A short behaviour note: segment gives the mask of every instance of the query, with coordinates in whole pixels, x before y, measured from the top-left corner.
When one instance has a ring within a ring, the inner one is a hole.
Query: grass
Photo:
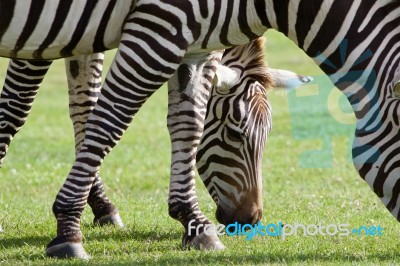
[[[264,190],[264,211],[263,224],[282,222],[286,224],[300,223],[305,224],[349,224],[349,228],[378,225],[384,228],[384,236],[293,236],[283,240],[277,237],[258,237],[248,242],[242,237],[220,237],[227,249],[222,252],[183,251],[180,244],[183,228],[168,216],[167,201],[169,178],[170,146],[166,123],[166,87],[159,90],[145,105],[120,143],[106,159],[101,171],[108,195],[118,207],[126,226],[123,230],[112,228],[99,228],[91,226],[92,216],[89,209],[85,210],[82,222],[86,250],[93,258],[90,262],[55,260],[44,257],[45,246],[55,235],[56,223],[51,211],[53,200],[72,164],[74,157],[72,128],[68,117],[66,84],[62,60],[55,62],[40,91],[31,114],[26,125],[13,141],[3,167],[0,171],[0,223],[6,231],[0,234],[0,265],[79,265],[84,264],[107,265],[158,264],[302,264],[350,265],[397,264],[400,258],[398,249],[400,227],[365,182],[359,178],[349,159],[349,146],[354,119],[348,112],[348,107],[338,95],[316,65],[291,43],[279,34],[272,32],[268,34],[267,57],[270,66],[289,69],[304,74],[314,76],[317,83],[291,92],[270,91],[269,96],[273,109],[274,126],[268,141],[263,164]],[[214,221],[215,206],[201,182],[197,177],[197,190],[202,211]],[[2,64],[2,78],[6,67],[6,60]]]

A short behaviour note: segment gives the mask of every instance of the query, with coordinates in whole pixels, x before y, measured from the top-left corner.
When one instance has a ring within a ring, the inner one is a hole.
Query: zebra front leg
[[[85,125],[89,115],[93,109],[96,103],[101,90],[101,83],[104,55],[102,52],[90,55],[84,55],[65,59],[65,63],[69,92],[69,110],[74,130],[75,142],[75,152],[77,154],[83,143],[85,132]],[[99,174],[97,173],[88,198],[88,203],[92,209],[94,216],[94,223],[99,225],[112,224],[123,228],[123,224],[117,209],[109,200],[105,193]]]
[[[196,152],[202,135],[207,107],[207,103],[209,99],[211,90],[212,82],[216,68],[222,56],[222,52],[214,52],[214,53],[203,55],[197,55],[192,58],[185,59],[174,76],[169,82],[169,101],[167,122],[170,135],[172,148],[170,185],[168,202],[169,206],[169,213],[171,217],[178,220],[185,227],[185,231],[182,241],[183,247],[192,247],[196,249],[207,250],[220,250],[225,248],[214,231],[211,235],[204,232],[205,225],[209,225],[208,228],[212,228],[213,224],[200,210],[195,190],[195,182]]]
[[[135,12],[126,21],[119,48],[106,79],[100,96],[85,126],[85,138],[70,172],[63,186],[57,195],[53,207],[53,212],[57,220],[57,236],[48,245],[46,251],[47,255],[53,257],[75,257],[84,259],[89,258],[82,245],[82,233],[80,229],[80,217],[88,199],[90,190],[104,158],[118,142],[131,122],[134,116],[148,97],[170,78],[178,67],[186,51],[188,44],[181,33],[173,34],[166,28],[161,28],[159,34],[153,35],[141,34],[140,30],[132,30],[143,28],[136,24],[136,15],[140,15],[141,9],[137,7]],[[163,53],[159,53],[160,47],[164,47],[165,38],[175,40],[183,45],[164,48]]]
[[[52,62],[53,61],[37,61],[15,60],[10,60],[8,67],[4,84],[1,94],[0,101],[0,166],[1,166],[11,141],[14,136],[24,124],[28,116],[37,92],[44,77]]]

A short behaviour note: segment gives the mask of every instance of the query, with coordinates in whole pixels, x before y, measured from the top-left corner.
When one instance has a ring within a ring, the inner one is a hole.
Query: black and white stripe
[[[356,168],[393,214],[399,219],[400,203],[398,205],[400,168],[398,164],[399,134],[398,108],[399,102],[397,91],[399,78],[395,71],[399,69],[400,17],[400,0],[367,1],[323,0],[319,6],[309,0],[269,0],[216,2],[202,2],[195,0],[180,2],[164,0],[143,0],[135,3],[123,24],[118,52],[107,76],[102,93],[87,123],[85,140],[69,175],[58,195],[53,207],[58,223],[58,236],[49,244],[48,253],[56,256],[75,255],[64,251],[81,243],[82,237],[79,227],[80,215],[86,203],[95,175],[107,153],[114,147],[145,100],[167,80],[170,84],[168,125],[172,142],[171,180],[169,204],[170,215],[178,220],[186,227],[189,220],[196,220],[195,225],[210,223],[199,209],[194,187],[194,173],[195,157],[203,129],[207,103],[210,96],[212,80],[222,53],[217,51],[228,46],[245,44],[272,27],[286,34],[318,62],[321,67],[345,94],[352,105],[358,120],[353,155]],[[76,42],[67,31],[57,37],[67,37],[67,42],[55,47],[50,47],[42,53],[43,58],[62,56],[64,46],[72,54],[94,52],[91,34]],[[186,231],[184,240],[187,245],[205,249],[220,249],[222,245],[216,236],[199,235],[189,239]],[[11,56],[17,43],[2,43],[9,31],[5,31],[0,48],[0,55]],[[16,56],[31,58],[38,46],[30,48],[28,40]],[[180,86],[179,75],[182,71],[190,75],[184,86]],[[21,12],[18,17],[27,18],[29,13]],[[82,254],[83,249],[80,245],[76,254]],[[260,215],[255,210],[249,217]],[[72,42],[75,50],[67,45]]]
[[[87,54],[104,51],[118,46],[119,40],[124,19],[130,11],[134,1],[119,1],[113,0],[107,1],[85,0],[81,1],[73,0],[58,1],[34,0],[21,1],[17,0],[0,0],[0,55],[6,57],[24,59],[51,59],[69,57],[74,55]]]

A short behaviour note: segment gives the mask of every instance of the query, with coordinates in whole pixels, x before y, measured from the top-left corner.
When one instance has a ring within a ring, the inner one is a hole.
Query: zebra
[[[180,2],[164,0],[139,0],[129,2],[121,12],[124,18],[119,24],[122,34],[112,32],[118,41],[118,50],[98,100],[86,123],[85,138],[70,172],[53,205],[53,211],[57,220],[57,237],[50,242],[47,249],[49,255],[73,254],[75,250],[78,257],[84,254],[79,223],[91,186],[104,158],[117,143],[139,109],[146,99],[166,81],[170,84],[168,126],[171,137],[172,149],[169,207],[170,216],[178,220],[185,228],[190,220],[201,226],[212,222],[201,213],[195,194],[194,175],[196,151],[203,131],[205,112],[216,67],[222,56],[221,49],[244,44],[260,36],[269,28],[273,28],[285,34],[316,61],[351,103],[357,118],[357,126],[353,148],[353,160],[358,173],[371,187],[392,214],[399,219],[398,184],[399,168],[396,164],[398,143],[398,108],[399,82],[397,48],[399,42],[400,4],[399,0],[363,1],[325,0],[317,2],[304,0],[262,1],[199,2],[195,0]],[[82,40],[92,39],[96,30],[91,29],[90,35],[80,34],[66,49],[53,46],[49,50],[31,46],[26,49],[16,49],[15,41],[0,46],[1,56],[22,56],[31,59],[37,58],[35,51],[41,50],[40,55],[45,58],[70,54],[97,52],[101,44],[88,48]],[[216,235],[208,236],[201,232],[185,244],[197,248],[219,249],[223,246]],[[255,201],[253,208],[240,217],[240,222],[253,221],[259,219],[260,208]],[[13,16],[24,17],[25,12],[19,13],[17,8]],[[351,52],[346,54],[343,45]],[[375,76],[365,69],[372,69]],[[189,233],[185,229],[184,240]],[[43,31],[44,25],[37,26]],[[217,183],[209,183],[217,188]],[[110,41],[104,47],[109,47]],[[230,199],[220,197],[225,201]]]
[[[354,165],[360,176],[366,181],[392,214],[398,219],[400,204],[397,204],[399,193],[399,136],[399,61],[398,50],[400,27],[400,0],[365,1],[325,0],[317,2],[304,0],[233,1],[225,2],[215,1],[206,3],[194,0],[181,2],[138,0],[124,22],[118,51],[104,84],[102,93],[88,119],[84,141],[65,183],[57,195],[53,208],[58,228],[57,237],[50,242],[47,249],[49,255],[71,254],[71,250],[79,251],[77,257],[84,252],[81,242],[82,234],[79,228],[80,215],[85,204],[95,172],[99,169],[104,158],[117,143],[139,109],[146,99],[166,81],[170,83],[168,127],[171,136],[172,152],[169,203],[169,214],[185,227],[184,245],[202,249],[221,249],[222,245],[216,234],[210,236],[201,231],[195,237],[188,239],[187,223],[197,226],[212,223],[201,212],[195,195],[194,174],[196,153],[203,129],[206,106],[214,73],[221,56],[220,50],[228,47],[242,45],[260,36],[269,28],[273,28],[288,36],[313,59],[346,96],[353,108],[358,121],[352,151]],[[260,206],[255,198],[252,208],[242,211],[238,222],[256,222],[260,217]],[[218,208],[224,208],[220,201],[241,200],[236,193],[229,199],[218,194],[219,188],[223,188],[215,177],[216,182],[210,182],[208,186],[213,186],[219,199]],[[231,210],[222,210],[220,215],[229,214],[221,219],[228,223]],[[80,188],[66,195],[74,185]],[[179,86],[183,81],[186,86],[184,90]],[[190,80],[181,79],[182,73]]]

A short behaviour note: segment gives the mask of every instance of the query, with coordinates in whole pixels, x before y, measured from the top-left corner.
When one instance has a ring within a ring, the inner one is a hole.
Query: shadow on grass
[[[48,238],[50,237],[40,236],[31,236],[17,237],[13,237],[7,238],[4,234],[0,239],[0,246],[3,248],[17,248],[27,246],[45,246],[52,240]]]
[[[45,246],[49,243],[51,239],[45,236],[35,236],[13,237],[6,237],[4,234],[0,236],[0,265],[2,260],[17,260],[26,261],[27,257],[30,260],[43,260],[45,257]],[[38,252],[34,251],[32,253],[32,249],[38,250],[36,249],[42,250],[42,252]],[[4,252],[9,249],[14,251],[12,252]],[[5,255],[5,258],[1,256],[2,254]]]
[[[176,265],[199,264],[233,264],[298,263],[336,263],[385,262],[391,263],[400,259],[399,253],[394,253],[393,250],[380,250],[379,253],[358,255],[357,253],[339,251],[322,254],[315,251],[299,251],[295,248],[288,250],[285,247],[280,250],[269,251],[267,246],[263,249],[257,249],[243,252],[228,247],[222,252],[182,251],[180,244],[172,244],[170,243],[180,241],[183,232],[174,231],[168,232],[162,232],[144,231],[129,227],[122,229],[118,229],[110,227],[103,227],[90,230],[82,230],[87,231],[86,244],[90,245],[91,242],[106,242],[112,240],[117,243],[117,247],[122,249],[119,251],[115,249],[115,259],[111,262],[104,262],[102,254],[93,253],[93,262],[97,265],[132,265],[133,262],[143,264],[169,264]],[[21,248],[27,246],[35,247],[43,250],[43,252],[22,251],[8,255],[8,259],[17,260],[29,257],[29,260],[38,261],[45,261],[44,248],[50,240],[49,237],[34,236],[5,238],[0,238],[0,252],[2,248]],[[135,240],[139,242],[149,242],[153,247],[146,251],[145,247],[132,250],[133,261],[129,260],[130,255],[126,254],[119,257],[120,251],[124,253],[123,248],[118,243],[123,243]],[[76,260],[71,261],[67,260],[54,260],[51,264],[73,264],[77,262]],[[164,242],[160,245],[154,245],[150,242]]]
[[[86,237],[86,241],[90,241],[94,240],[99,241],[104,241],[112,239],[119,241],[132,240],[132,239],[140,241],[151,240],[157,241],[172,240],[180,240],[183,234],[183,228],[182,232],[158,230],[156,227],[153,231],[145,231],[130,227],[119,228],[109,227],[99,227],[101,228],[96,228],[89,232],[84,229],[83,232]],[[87,232],[85,235],[85,231]]]
[[[194,263],[198,262],[207,263],[221,263],[225,264],[232,263],[240,263],[238,264],[246,263],[250,264],[269,263],[277,263],[281,262],[288,263],[315,262],[360,262],[364,260],[373,261],[384,261],[388,259],[388,254],[380,254],[369,256],[362,258],[351,255],[344,257],[342,253],[338,254],[334,254],[327,256],[316,255],[315,253],[307,254],[300,254],[288,257],[286,254],[270,254],[249,255],[232,254],[228,255],[212,256],[203,256],[198,260],[190,257],[161,259],[156,263],[164,264],[169,263],[178,265]],[[146,264],[153,262],[150,260],[147,260],[142,262]],[[393,259],[393,254],[391,254],[391,255]]]
[[[82,230],[85,237],[85,241],[100,241],[107,241],[111,239],[116,240],[114,241],[122,242],[133,239],[139,241],[161,241],[180,240],[182,236],[183,232],[163,232],[155,230],[156,231],[146,231],[138,230],[134,228],[117,228],[110,226],[103,227],[97,228],[91,230],[87,230],[87,228]],[[16,236],[7,237],[6,233],[0,233],[0,248],[17,248],[25,246],[46,246],[51,240],[51,238],[47,236],[24,236],[20,237]]]
[[[243,264],[247,265],[280,263],[285,264],[298,263],[302,264],[329,263],[339,264],[369,262],[369,263],[380,262],[380,263],[398,261],[399,257],[394,254],[390,253],[371,254],[371,255],[361,257],[350,254],[336,253],[324,256],[313,253],[289,255],[289,256],[284,252],[271,254],[266,252],[252,255],[241,255],[240,252],[206,252],[198,251],[194,252],[188,251],[187,255],[180,255],[175,257],[170,255],[156,259],[152,258],[146,258],[142,260],[134,261],[142,265],[215,265]],[[110,263],[104,263],[96,261],[96,265],[132,265],[132,262],[126,261],[122,262],[114,261]]]
[[[353,253],[334,252],[327,254],[320,254],[314,251],[298,253],[294,250],[290,251],[283,249],[279,251],[270,252],[266,249],[262,250],[255,250],[250,254],[244,254],[239,251],[228,248],[226,250],[218,252],[191,251],[182,251],[180,245],[174,246],[173,244],[168,251],[155,249],[156,252],[164,252],[161,256],[156,257],[151,256],[143,250],[132,251],[135,255],[134,262],[142,264],[169,264],[176,265],[199,264],[245,264],[286,263],[357,263],[365,261],[368,262],[392,262],[400,259],[399,254],[395,254],[391,251],[382,250],[381,252],[374,254],[357,255]],[[105,241],[112,239],[118,242],[122,242],[133,239],[140,241],[167,241],[180,239],[181,235],[177,232],[173,233],[157,234],[150,232],[141,232],[132,229],[128,230],[114,230],[109,234],[103,231],[93,233],[88,241]],[[9,255],[8,259],[16,260],[29,258],[30,261],[40,261],[45,260],[44,247],[50,241],[48,237],[31,236],[33,237],[15,237],[7,239],[1,239],[1,248],[16,248],[28,246],[33,246],[37,248],[43,248],[43,252],[38,253],[29,251],[24,251]],[[116,253],[116,260],[110,262],[104,262],[96,260],[102,258],[101,254],[92,254],[96,265],[133,265],[126,256],[120,262]],[[54,260],[52,264],[73,264],[79,262],[79,260]]]

